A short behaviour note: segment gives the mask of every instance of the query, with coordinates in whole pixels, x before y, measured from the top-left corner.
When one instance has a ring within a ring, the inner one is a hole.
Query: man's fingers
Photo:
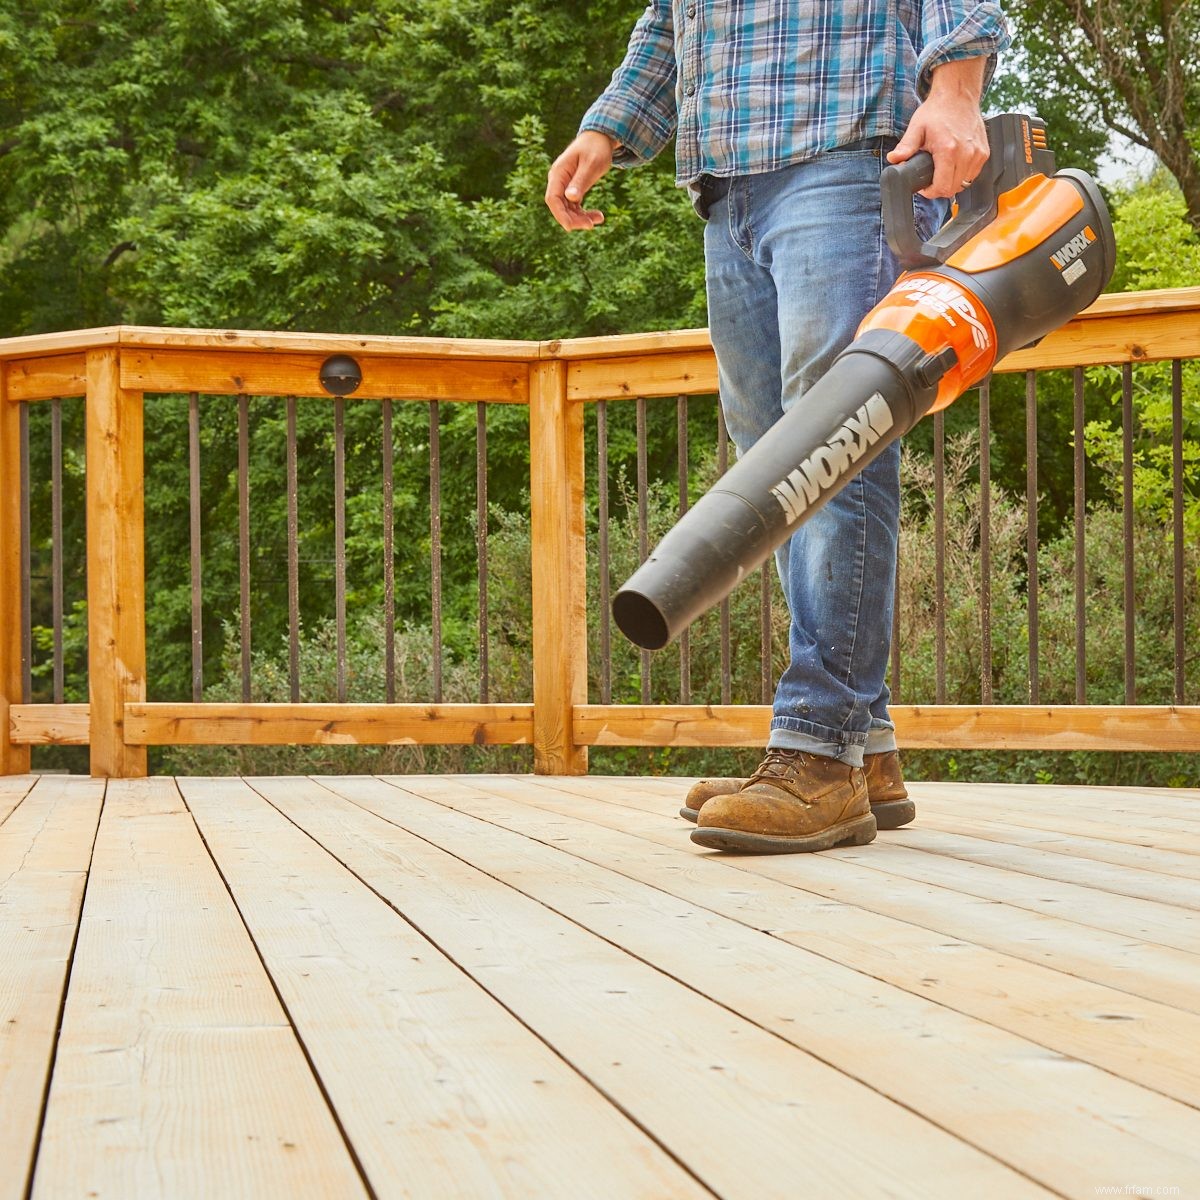
[[[545,201],[554,217],[563,228],[568,230],[589,229],[603,222],[603,214],[600,210],[583,208],[582,203],[591,187],[608,171],[612,162],[612,145],[609,139],[599,134],[583,134],[575,139],[553,164],[548,174]]]
[[[555,161],[548,174],[545,201],[555,219],[566,230],[585,227],[579,223],[577,215],[578,205],[569,203],[566,198],[565,191],[573,173],[573,165],[565,159],[565,155]]]
[[[966,189],[977,177],[989,158],[987,151],[970,145],[959,144],[949,149],[934,153],[935,169],[934,180],[930,189],[924,194],[934,197],[950,197]]]
[[[888,163],[896,164],[906,161],[921,149],[920,138],[912,137],[907,133],[894,148],[886,154]]]
[[[968,177],[963,174],[964,168],[957,153],[947,150],[933,150],[934,176],[930,187],[924,190],[923,194],[930,198],[948,198],[963,190],[962,186]]]
[[[931,140],[924,148],[931,152],[934,163],[934,175],[930,186],[921,193],[930,198],[949,198],[965,190],[979,174],[988,158],[986,146],[980,146],[971,141],[943,140],[937,141]]]
[[[579,202],[586,189],[581,190],[570,163],[564,163],[560,161],[554,164],[549,174],[545,201],[556,221],[566,230],[587,230],[603,222],[603,214],[598,210],[584,210]]]
[[[972,146],[966,167],[964,169],[963,179],[973,181],[980,173],[990,157],[989,150],[985,142],[982,147]]]
[[[931,184],[919,193],[928,198],[950,198],[963,191],[979,174],[988,158],[987,132],[975,103],[964,105],[956,99],[951,102],[930,97],[917,110],[897,147],[887,155],[889,162],[903,162],[919,150],[929,151],[935,166]]]

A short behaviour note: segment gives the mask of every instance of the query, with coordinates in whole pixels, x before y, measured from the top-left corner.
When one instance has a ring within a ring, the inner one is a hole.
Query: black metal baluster
[[[1086,523],[1086,468],[1084,438],[1084,369],[1076,367],[1073,372],[1074,460],[1073,470],[1074,486],[1074,546],[1075,658],[1075,702],[1081,705],[1086,703],[1086,551],[1085,545]]]
[[[31,559],[32,551],[29,425],[28,403],[19,403],[19,453],[20,561],[21,661],[22,699],[27,705],[32,699],[32,612]]]
[[[189,395],[188,408],[189,492],[190,579],[192,664],[192,701],[197,704],[203,700],[203,615],[202,592],[202,517],[199,396],[194,392]]]
[[[241,697],[243,702],[251,701],[251,633],[250,586],[249,441],[249,397],[243,394],[238,396],[238,490],[239,530],[239,585],[241,656]]]
[[[52,522],[52,553],[53,703],[64,702],[65,686],[64,641],[64,584],[62,495],[63,477],[62,416],[60,398],[52,398],[51,403]]]
[[[1174,591],[1173,614],[1174,640],[1174,701],[1177,706],[1185,704],[1185,600],[1184,527],[1183,523],[1184,501],[1182,362],[1177,359],[1172,361],[1172,465],[1173,487],[1172,513],[1173,519],[1173,575]]]
[[[891,703],[899,704],[901,693],[901,666],[902,660],[901,637],[900,600],[901,576],[898,536],[897,543],[897,556],[894,577],[894,599],[892,623],[889,690]]]
[[[1038,704],[1040,695],[1038,651],[1039,626],[1038,599],[1038,530],[1036,372],[1028,370],[1026,377],[1027,528],[1026,535],[1028,573],[1027,577],[1029,685],[1029,703]]]
[[[769,557],[763,564],[760,570],[760,703],[769,704],[773,697],[771,648],[771,618],[772,610],[770,590],[770,576],[774,566],[773,558]]]
[[[1133,440],[1134,433],[1132,367],[1130,363],[1124,363],[1122,369],[1123,478],[1122,496],[1123,504],[1124,644],[1125,704],[1136,703],[1136,684],[1134,655],[1135,633],[1134,563],[1133,556],[1134,523],[1133,494],[1134,455]]]
[[[676,403],[678,468],[677,472],[679,497],[678,514],[681,519],[689,509],[688,477],[689,457],[688,426],[688,401],[686,395],[679,395]],[[689,631],[685,629],[680,638],[680,702],[687,705],[691,703],[691,660]]]
[[[991,561],[991,491],[990,468],[990,378],[980,386],[979,405],[980,447],[980,591],[981,653],[980,677],[982,704],[993,703],[993,672]]]
[[[487,427],[486,403],[478,402],[476,408],[476,476],[477,494],[476,527],[477,570],[479,583],[478,622],[480,685],[479,702],[487,704],[489,697],[488,579]]]
[[[945,575],[945,437],[943,412],[934,413],[934,493],[935,555],[935,699],[938,704],[946,704],[946,610]]]
[[[598,521],[600,629],[601,661],[601,704],[610,704],[612,695],[611,614],[610,592],[611,580],[609,533],[608,438],[607,401],[597,401],[596,414],[597,419],[598,495],[599,512]]]
[[[345,704],[347,697],[347,644],[346,599],[345,490],[345,400],[339,396],[333,399],[334,417],[335,582],[336,682],[337,701]]]
[[[289,688],[291,703],[298,703],[300,699],[299,605],[298,499],[297,444],[297,403],[295,395],[288,395],[286,402],[287,436],[286,445],[288,613],[289,627]]]
[[[395,679],[395,563],[394,540],[394,472],[393,403],[391,399],[383,399],[382,406],[383,559],[384,596],[385,697],[388,704],[396,701]]]
[[[727,705],[731,704],[732,686],[730,621],[730,602],[727,597],[721,601],[719,610],[720,630],[720,652],[721,704]],[[718,436],[717,452],[718,456],[718,475],[723,476],[728,469],[728,455],[729,439],[722,409],[718,400],[717,412]]]
[[[430,489],[431,570],[431,588],[432,610],[431,628],[433,660],[432,666],[434,702],[439,704],[443,698],[442,596],[442,581],[440,433],[440,422],[438,401],[429,401]]]

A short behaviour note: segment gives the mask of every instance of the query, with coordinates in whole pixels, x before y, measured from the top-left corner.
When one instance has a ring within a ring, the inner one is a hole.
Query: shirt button
[[[685,88],[685,92],[687,96],[692,96],[695,94],[696,88],[694,83],[688,83]]]
[[[693,5],[688,7],[686,14],[688,18],[694,18],[696,14],[696,9],[695,5]]]

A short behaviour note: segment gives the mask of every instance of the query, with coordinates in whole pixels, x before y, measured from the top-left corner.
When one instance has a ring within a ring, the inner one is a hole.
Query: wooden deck
[[[22,776],[0,781],[0,1198],[472,1197],[763,1198],[1200,1196],[1200,792],[917,784],[918,823],[863,848],[776,859],[721,856],[693,847],[677,814],[685,782],[665,779],[474,777],[122,781]]]

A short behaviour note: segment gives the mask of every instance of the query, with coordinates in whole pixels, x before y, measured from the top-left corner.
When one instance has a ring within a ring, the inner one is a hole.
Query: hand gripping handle
[[[956,250],[995,218],[999,196],[1033,174],[1054,174],[1054,156],[1045,144],[1045,123],[1035,116],[1012,113],[993,116],[985,122],[989,145],[989,158],[976,179],[957,196],[954,217],[925,242],[916,231],[912,198],[932,183],[935,165],[929,152],[920,151],[904,162],[886,167],[881,174],[882,212],[888,242],[899,263],[906,268],[937,265],[946,261]]]
[[[916,230],[913,197],[932,183],[934,172],[933,156],[928,151],[920,151],[904,162],[887,166],[881,174],[882,214],[888,242],[899,263],[907,268],[939,261],[929,257],[924,244]]]

